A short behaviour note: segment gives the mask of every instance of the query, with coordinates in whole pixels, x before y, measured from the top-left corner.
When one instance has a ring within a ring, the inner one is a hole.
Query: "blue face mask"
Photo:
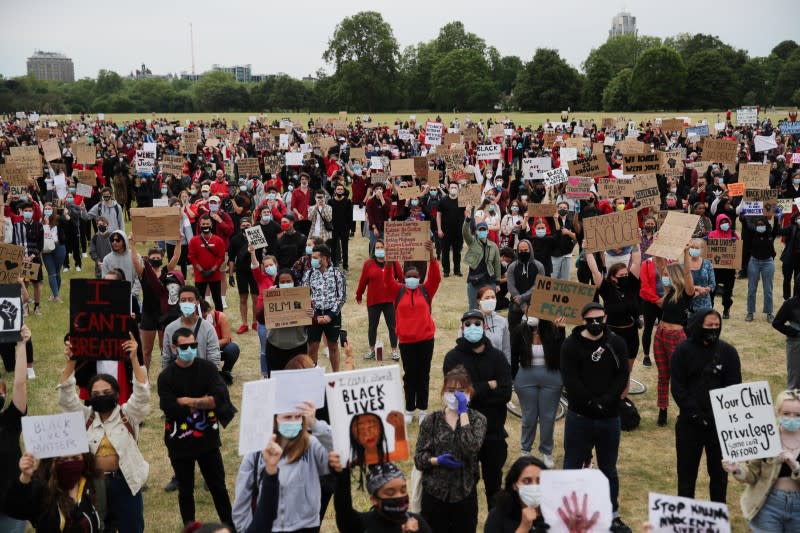
[[[312,258],[310,263],[311,263],[312,268],[317,269],[319,269],[321,265],[320,260],[321,259]]]
[[[689,250],[689,255],[694,258],[700,257],[701,252],[699,249],[691,248]]]
[[[503,187],[503,184],[501,183],[497,184],[496,183],[495,187],[497,191],[501,191]]]
[[[265,268],[265,273],[270,276],[274,277],[277,273],[277,267],[273,265],[269,266]]]
[[[162,195],[163,194],[167,194],[168,190],[166,187],[160,189]]]
[[[307,246],[306,245],[305,250],[306,255],[311,255],[313,251],[313,246]]]
[[[484,334],[484,330],[482,326],[471,325],[464,328],[464,338],[471,343],[477,343],[483,338]]]
[[[269,193],[267,196],[268,200],[275,200],[276,198],[276,194],[274,193]]]
[[[26,220],[32,220],[33,216],[33,212],[31,211],[23,211],[23,218]]]
[[[355,174],[361,174],[362,170],[362,166],[360,165],[353,165],[352,169]]]
[[[488,230],[481,230],[477,231],[477,237],[482,240],[483,240],[487,239],[488,235]]]
[[[408,289],[413,290],[418,288],[419,284],[419,278],[412,277],[408,277],[406,278],[405,279],[405,284]]]
[[[294,284],[292,283],[279,283],[279,288],[282,289],[289,289],[294,287]]]
[[[720,229],[723,231],[727,231],[730,229],[730,225],[727,223],[724,223],[720,224]]]
[[[766,226],[758,225],[760,226],[756,226],[756,232],[761,233],[765,233],[766,231]]]
[[[262,223],[267,224],[265,223],[269,223],[272,219],[272,216],[270,215],[263,215],[261,218]]]
[[[412,199],[411,202],[411,206],[417,206],[419,202],[418,199]]]
[[[800,430],[800,418],[788,417],[780,417],[780,423],[783,427],[785,429],[790,432],[795,432]]]
[[[540,229],[536,229],[536,237],[542,238],[546,236],[546,230],[544,229],[538,228]]]
[[[188,302],[183,302],[178,305],[183,315],[188,317],[195,313],[196,309],[196,304]]]
[[[178,358],[185,363],[189,363],[193,361],[196,357],[197,353],[197,349],[189,347],[185,349],[178,349]]]
[[[219,205],[215,203],[211,203],[209,204],[210,212],[214,213],[218,211],[219,209]]]
[[[383,259],[385,256],[385,249],[378,249],[376,248],[374,252],[376,258]]]
[[[27,201],[27,195],[23,194],[20,194],[19,196],[19,200],[23,202]]]
[[[438,192],[438,191],[434,189],[434,190],[429,191],[429,195],[433,197],[437,196]]]
[[[665,287],[669,287],[672,285],[671,280],[668,276],[663,276],[661,277],[662,285]]]
[[[299,435],[302,429],[302,422],[298,421],[299,422],[279,422],[278,427],[278,432],[284,437],[288,439],[293,439]]]
[[[794,179],[793,177],[792,182],[795,186],[800,185],[800,179]]]

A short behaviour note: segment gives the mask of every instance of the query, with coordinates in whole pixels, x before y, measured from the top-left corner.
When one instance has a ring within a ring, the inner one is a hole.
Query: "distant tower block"
[[[609,37],[614,37],[624,35],[637,35],[636,22],[636,17],[632,16],[629,12],[622,11],[612,18],[612,25],[609,31]]]

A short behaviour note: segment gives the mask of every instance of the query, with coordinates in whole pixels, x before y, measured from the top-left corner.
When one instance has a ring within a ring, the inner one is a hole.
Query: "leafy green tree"
[[[639,57],[633,70],[630,86],[630,104],[634,110],[645,109],[674,109],[679,107],[682,103],[687,80],[687,68],[682,58],[674,49],[664,46],[647,50]]]
[[[454,21],[447,24],[440,29],[437,37],[434,42],[437,52],[442,55],[454,50],[471,50],[483,55],[486,49],[486,44],[484,40],[473,33],[466,31],[462,22],[458,21]]]
[[[114,94],[113,93],[121,92],[123,84],[122,79],[116,72],[102,69],[98,72],[98,76],[96,82],[96,90],[98,96]]]
[[[232,75],[219,71],[212,71],[204,75],[195,83],[194,90],[196,108],[210,112],[226,111],[231,109],[231,95],[238,95],[238,84]]]
[[[582,102],[582,108],[586,110],[599,110],[602,106],[603,91],[614,76],[613,67],[610,61],[600,55],[591,55],[584,64],[585,74],[585,82],[583,87]]]
[[[731,67],[724,60],[720,52],[713,49],[707,49],[694,54],[687,62],[687,81],[684,105],[692,109],[729,108],[735,107],[738,103],[740,93],[739,78]]]
[[[774,96],[774,103],[778,105],[787,105],[791,104],[793,94],[800,85],[800,48],[794,50],[784,63],[776,82]]]
[[[610,63],[612,74],[610,78],[624,68],[634,66],[638,57],[645,51],[651,48],[661,46],[661,42],[660,38],[648,36],[624,35],[609,37],[606,42],[596,49],[592,49],[583,65],[583,70],[588,74],[589,69],[601,59],[603,59]]]
[[[520,74],[515,85],[514,94],[518,108],[525,110],[540,112],[551,112],[560,111],[571,107],[576,108],[579,104],[583,80],[580,74],[563,59],[556,50],[539,48]]]
[[[630,84],[633,70],[630,68],[624,68],[613,77],[607,85],[602,94],[602,109],[605,111],[626,111],[630,110],[629,94],[630,92]]]
[[[374,111],[391,107],[398,69],[399,48],[391,27],[378,12],[367,11],[345,18],[338,24],[323,56],[324,61],[334,64],[336,71],[333,78],[340,86],[339,91],[345,91],[349,94],[348,103],[355,109]]]
[[[755,105],[759,104],[765,107],[770,99],[769,73],[766,58],[760,57],[758,58],[750,58],[742,67],[739,73],[740,81],[740,92],[741,96],[737,101],[737,105]]]
[[[516,56],[501,56],[497,50],[493,47],[488,47],[487,54],[490,59],[489,64],[491,71],[491,77],[494,80],[498,90],[505,95],[510,95],[519,74],[524,68],[522,60]]]
[[[482,110],[491,109],[496,102],[497,96],[497,90],[492,79],[488,64],[479,51],[468,49],[454,49],[443,56],[435,65],[431,75],[431,98],[437,109],[443,109]]]
[[[793,40],[784,40],[777,45],[773,48],[770,55],[775,56],[783,60],[787,60],[794,51],[800,48],[799,44]]]

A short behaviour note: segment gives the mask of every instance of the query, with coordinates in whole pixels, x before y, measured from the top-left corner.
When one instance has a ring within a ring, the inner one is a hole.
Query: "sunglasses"
[[[179,343],[178,348],[182,350],[190,349],[196,349],[198,345],[197,341],[192,343],[186,343],[180,344]]]
[[[466,321],[463,323],[464,327],[473,326],[478,326],[483,327],[483,323],[484,322],[475,320],[473,321]]]
[[[800,389],[789,389],[785,391],[785,392],[795,400],[800,400]]]
[[[110,238],[110,241],[113,242],[124,242],[122,238],[116,237],[112,238]]]

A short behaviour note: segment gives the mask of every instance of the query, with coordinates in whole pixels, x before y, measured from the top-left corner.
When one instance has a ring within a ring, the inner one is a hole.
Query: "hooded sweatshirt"
[[[718,340],[712,344],[705,344],[703,337],[703,324],[705,317],[711,313],[719,314],[711,308],[694,313],[687,326],[688,338],[678,346],[673,354],[671,364],[671,389],[673,397],[680,409],[680,416],[698,420],[710,426],[714,426],[714,420],[709,391],[737,384],[742,382],[740,362],[738,352],[733,346],[722,340]]]
[[[137,295],[141,293],[141,285],[133,265],[126,235],[123,230],[115,230],[109,235],[118,235],[122,237],[123,241],[123,249],[120,253],[112,251],[105,256],[102,261],[101,277],[118,268],[124,272],[126,281],[132,281],[132,292]],[[143,266],[141,257],[139,259]]]
[[[719,214],[716,219],[716,229],[708,233],[707,238],[712,239],[728,239],[735,240],[739,238],[737,234],[733,230],[733,225],[729,216],[725,214]],[[721,225],[725,220],[730,226],[729,230],[723,232],[720,228]]]
[[[602,336],[595,340],[587,338],[581,334],[586,326],[579,326],[574,328],[571,334],[563,343],[561,349],[561,370],[563,382],[569,398],[569,409],[575,413],[593,419],[603,419],[618,417],[619,399],[628,382],[629,377],[627,348],[623,339],[606,328]]]
[[[106,203],[101,201],[90,209],[85,216],[87,218],[96,219],[101,216],[106,218],[108,222],[108,229],[111,233],[116,230],[124,230],[124,221],[121,207],[116,201],[112,199],[110,205],[106,205]]]
[[[522,303],[529,303],[537,275],[544,275],[545,271],[543,264],[534,258],[532,243],[528,240],[522,239],[519,244],[526,242],[531,253],[527,263],[518,259],[512,262],[509,266],[506,273],[509,293],[512,297],[519,296]]]

